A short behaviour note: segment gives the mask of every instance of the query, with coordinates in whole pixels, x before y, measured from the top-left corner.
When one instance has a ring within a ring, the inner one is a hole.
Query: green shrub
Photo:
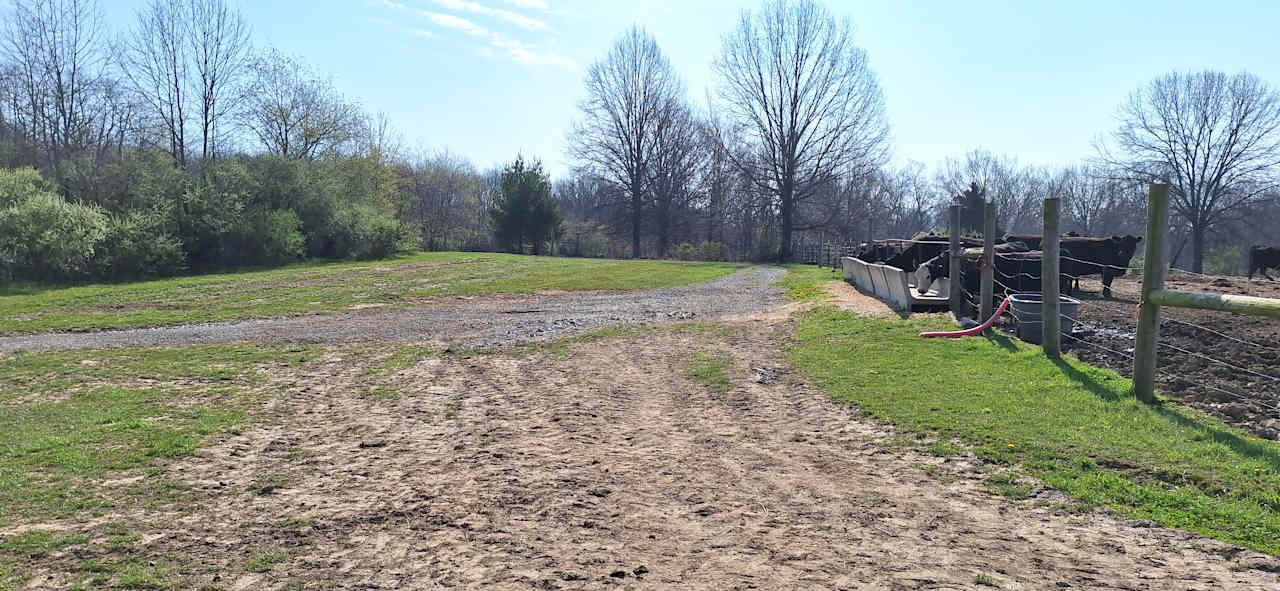
[[[0,210],[0,268],[5,276],[35,280],[62,280],[86,278],[90,275],[97,245],[105,237],[108,220],[100,208],[67,202],[64,198],[50,191],[39,190],[33,194],[18,198],[10,205]]]
[[[101,167],[88,162],[71,170],[64,170],[65,191],[73,200],[102,206],[108,213],[117,215],[139,210],[156,211],[169,211],[182,194],[191,189],[194,184],[192,177],[185,171],[174,167],[171,156],[162,151],[140,151],[129,153],[120,161]]]
[[[205,184],[183,192],[172,213],[178,236],[187,251],[189,261],[195,266],[215,267],[234,262],[235,256],[228,248],[229,239],[236,235],[243,227],[244,199],[238,194],[225,192],[211,184]]]
[[[253,213],[246,221],[246,231],[240,238],[242,263],[257,265],[281,265],[301,259],[306,254],[306,239],[301,230],[302,222],[294,212],[286,210],[271,210]]]
[[[353,258],[360,259],[383,258],[405,249],[413,235],[412,228],[391,216],[382,213],[369,204],[358,204],[344,207],[336,211],[323,232],[311,236],[311,253],[330,258]]]
[[[703,261],[723,261],[727,259],[727,255],[728,249],[724,243],[716,241],[708,241],[700,244],[698,248],[697,259]]]
[[[26,199],[38,193],[45,192],[51,193],[55,191],[55,187],[49,182],[42,178],[39,172],[30,167],[15,169],[0,169],[0,207],[8,207]]]
[[[694,247],[691,243],[684,242],[679,244],[671,250],[670,254],[671,258],[684,261],[689,261],[696,260],[699,254],[698,249]]]
[[[1223,245],[1211,249],[1204,258],[1204,273],[1212,275],[1230,275],[1239,273],[1244,264],[1243,259],[1243,252],[1239,246]]]
[[[187,269],[186,253],[181,240],[166,231],[167,219],[155,212],[134,211],[123,215],[113,217],[109,220],[104,239],[98,249],[99,255],[96,260],[97,276],[109,279],[118,279],[142,277],[162,277],[180,274]]]

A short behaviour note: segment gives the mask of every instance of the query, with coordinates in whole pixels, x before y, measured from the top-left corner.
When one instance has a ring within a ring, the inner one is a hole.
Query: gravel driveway
[[[428,307],[408,309],[368,309],[357,312],[80,333],[56,333],[0,337],[0,352],[81,349],[126,346],[157,346],[235,342],[290,343],[431,342],[474,347],[482,347],[554,338],[612,326],[670,321],[700,321],[763,310],[784,303],[784,294],[773,284],[786,273],[780,268],[754,267],[714,281],[687,286],[649,291],[617,293],[595,292],[516,295],[481,295],[446,299]]]

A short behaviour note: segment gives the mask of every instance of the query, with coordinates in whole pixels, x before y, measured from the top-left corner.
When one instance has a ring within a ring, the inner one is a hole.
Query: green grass
[[[686,376],[693,380],[706,384],[712,391],[723,393],[729,391],[732,386],[726,370],[732,366],[732,360],[726,356],[708,351],[698,351],[693,353],[691,358],[687,363],[685,369]]]
[[[830,299],[832,294],[825,288],[829,282],[842,280],[843,276],[838,272],[828,268],[822,268],[815,265],[790,264],[785,266],[788,272],[778,283],[779,286],[786,290],[789,297],[795,301],[818,301]]]
[[[44,558],[51,551],[68,546],[82,544],[89,540],[89,536],[82,534],[67,535],[43,530],[34,530],[0,540],[0,551],[32,559]]]
[[[284,560],[287,556],[285,552],[275,549],[265,549],[260,551],[244,564],[244,569],[250,572],[265,572],[271,570],[278,563]]]
[[[363,371],[362,376],[379,376],[390,375],[411,368],[423,359],[431,356],[437,352],[433,349],[428,347],[416,345],[404,345],[399,347],[388,356],[380,363]]]
[[[242,388],[263,379],[253,368],[264,363],[299,363],[313,353],[308,349],[278,346],[218,345],[197,347],[23,354],[0,360],[0,526],[11,520],[70,516],[82,511],[112,506],[119,496],[138,491],[108,490],[94,484],[94,479],[113,471],[146,468],[165,458],[188,455],[212,434],[233,428],[243,420],[248,401]],[[166,479],[161,469],[145,473],[141,493],[158,498],[179,498],[186,486]]]
[[[975,576],[973,581],[975,585],[997,588],[1000,586],[996,580],[989,575],[983,574],[979,574]]]
[[[421,253],[379,261],[299,264],[278,269],[214,274],[133,283],[61,287],[26,284],[0,287],[0,334],[154,326],[303,314],[372,305],[410,306],[431,297],[483,293],[527,293],[541,290],[646,289],[679,286],[711,280],[741,269],[742,264],[641,260],[578,259],[485,253]]]
[[[1168,401],[1148,407],[1130,396],[1131,382],[1109,371],[1093,368],[1070,357],[1053,362],[1038,349],[1002,337],[924,340],[916,334],[922,330],[947,328],[949,323],[938,316],[905,320],[863,318],[825,306],[803,314],[790,358],[837,398],[857,404],[866,413],[926,440],[960,441],[982,458],[1004,465],[1011,474],[993,477],[986,483],[999,492],[1015,497],[1031,494],[1027,476],[1064,491],[1085,506],[1110,508],[1130,517],[1151,519],[1166,526],[1189,530],[1273,554],[1280,554],[1280,446],[1248,435],[1217,420]]]

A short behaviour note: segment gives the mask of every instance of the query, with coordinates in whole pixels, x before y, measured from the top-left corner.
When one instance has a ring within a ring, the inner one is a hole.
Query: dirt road
[[[760,311],[782,303],[782,291],[772,284],[786,272],[776,267],[754,267],[717,280],[683,287],[636,292],[569,292],[511,295],[484,295],[444,298],[428,306],[405,309],[368,309],[345,313],[81,333],[60,333],[0,337],[0,352],[100,348],[109,347],[202,344],[246,341],[272,343],[417,342],[484,347],[561,337],[611,326],[670,321],[710,321],[726,316]]]
[[[370,377],[357,357],[336,349],[321,362],[274,375],[262,396],[270,398],[267,423],[222,440],[170,468],[167,477],[194,485],[182,507],[125,509],[102,519],[133,524],[152,554],[189,557],[176,573],[221,589],[982,589],[986,583],[1004,589],[1276,589],[1276,560],[1190,534],[1098,514],[1054,514],[1051,505],[1065,501],[1051,493],[1019,503],[989,494],[979,482],[989,468],[971,459],[944,459],[886,444],[892,434],[787,372],[781,347],[789,330],[785,313],[743,315],[720,328],[693,330],[662,328],[575,345],[566,353],[431,356],[391,376]],[[729,387],[724,392],[687,376],[692,358],[725,359]],[[56,589],[68,583],[61,565],[76,563],[76,556],[52,555],[33,585]],[[246,569],[266,548],[281,557],[259,573]],[[374,388],[399,388],[399,397],[361,397]],[[866,313],[883,306],[863,300],[851,306]]]

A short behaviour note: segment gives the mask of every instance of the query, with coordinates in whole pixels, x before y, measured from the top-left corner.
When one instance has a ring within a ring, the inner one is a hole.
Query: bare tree
[[[239,94],[238,84],[246,69],[251,48],[249,28],[241,14],[224,0],[186,0],[185,38],[189,48],[195,87],[199,94],[197,105],[201,138],[201,157],[205,162],[216,157],[222,122],[234,111],[243,95]]]
[[[642,255],[641,242],[642,220],[651,173],[650,168],[658,138],[656,131],[660,119],[673,103],[679,102],[684,92],[683,86],[652,36],[642,28],[634,27],[618,40],[603,59],[590,65],[585,82],[588,97],[580,104],[581,118],[574,123],[569,139],[569,155],[586,171],[592,172],[614,184],[626,194],[632,242],[632,256],[638,259]]]
[[[246,98],[241,116],[245,126],[254,133],[270,153],[294,159],[312,159],[327,151],[337,151],[356,138],[362,125],[360,108],[340,95],[330,82],[315,75],[305,66],[275,50],[269,50],[251,64],[253,92]]]
[[[96,143],[98,130],[95,94],[104,88],[100,82],[104,60],[100,43],[101,15],[95,0],[14,0],[4,40],[4,47],[16,77],[29,127],[45,155],[44,163],[61,186],[64,180],[62,164],[67,158],[82,153]]]
[[[1094,236],[1141,232],[1145,201],[1134,196],[1145,196],[1145,192],[1137,183],[1117,179],[1115,175],[1094,165],[1084,164],[1063,169],[1053,178],[1051,193],[1061,197],[1065,223],[1064,229]]]
[[[1232,75],[1206,70],[1198,73],[1171,73],[1158,78],[1131,94],[1119,111],[1121,124],[1111,137],[1114,146],[1099,145],[1101,160],[1121,171],[1127,178],[1144,182],[1165,181],[1171,183],[1172,209],[1190,227],[1193,271],[1202,273],[1207,233],[1232,212],[1257,200],[1276,186],[1275,173],[1280,161],[1280,95],[1255,76],[1247,73]]]
[[[705,157],[697,122],[689,106],[673,101],[663,109],[654,129],[653,158],[649,167],[650,175],[649,183],[653,213],[652,219],[657,241],[657,257],[667,256],[674,232],[686,219],[686,210],[697,196],[696,186],[698,175],[702,170]]]
[[[478,207],[481,179],[470,162],[457,155],[443,151],[430,156],[422,156],[414,167],[413,175],[405,187],[412,197],[411,211],[415,221],[422,231],[423,248],[433,251],[456,248],[458,241],[452,239],[459,230],[469,229],[468,220],[464,219],[464,214]]]
[[[135,90],[158,119],[168,144],[168,149],[178,167],[185,167],[187,154],[185,100],[187,95],[188,51],[184,33],[184,12],[181,0],[151,0],[137,15],[136,27],[123,38],[119,52],[120,68]]]
[[[1050,191],[1050,176],[1047,169],[1021,166],[1015,158],[978,149],[968,152],[963,159],[948,159],[938,174],[938,187],[947,195],[961,195],[973,185],[986,195],[986,199],[996,204],[997,212],[997,227],[1004,231],[1021,233],[1038,231],[1041,225],[1042,210],[1040,204]]]
[[[715,69],[720,79],[719,97],[738,124],[745,127],[754,157],[737,162],[748,180],[777,199],[781,217],[780,259],[789,259],[795,206],[851,170],[874,168],[887,158],[888,134],[883,95],[864,51],[854,44],[852,26],[848,20],[839,21],[812,0],[768,0],[756,14],[743,10],[737,29],[725,37]]]

